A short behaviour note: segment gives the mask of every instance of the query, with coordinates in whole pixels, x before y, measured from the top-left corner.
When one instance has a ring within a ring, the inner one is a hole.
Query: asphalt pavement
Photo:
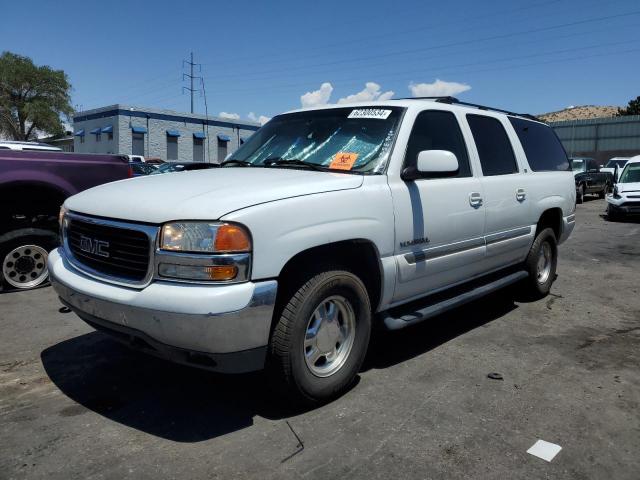
[[[376,334],[357,384],[341,398],[317,409],[300,411],[274,400],[264,375],[222,376],[174,364],[131,351],[89,327],[72,313],[63,313],[52,288],[0,294],[0,479],[40,478],[55,479],[343,478],[390,479],[460,478],[517,479],[638,479],[640,473],[640,221],[611,223],[604,218],[605,201],[593,199],[577,207],[577,226],[570,240],[561,246],[557,280],[549,297],[532,303],[522,300],[510,289],[403,331]],[[540,438],[563,448],[550,463],[525,452]],[[502,379],[487,378],[489,373],[499,373]]]

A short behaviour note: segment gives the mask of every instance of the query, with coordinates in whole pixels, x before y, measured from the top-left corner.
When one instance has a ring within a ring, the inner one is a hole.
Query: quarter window
[[[565,171],[570,170],[569,161],[562,145],[552,128],[540,123],[519,118],[509,117],[509,120],[516,132],[526,155],[529,165],[533,171]]]
[[[518,169],[514,153],[510,142],[506,132],[500,121],[492,117],[469,114],[467,119],[472,132],[478,153],[484,176],[491,176],[517,173]]]
[[[405,159],[405,167],[415,167],[419,152],[426,150],[446,150],[455,154],[459,164],[458,174],[453,177],[469,177],[471,174],[466,146],[455,115],[448,111],[428,110],[420,113],[415,120],[407,148]]]

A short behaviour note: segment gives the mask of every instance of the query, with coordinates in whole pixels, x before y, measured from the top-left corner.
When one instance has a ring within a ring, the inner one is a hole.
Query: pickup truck
[[[613,174],[608,171],[603,171],[596,161],[591,158],[574,157],[570,159],[575,179],[576,197],[577,203],[583,203],[585,194],[597,194],[599,198],[604,199],[606,194],[611,191],[612,186],[614,182]]]
[[[130,175],[126,158],[114,155],[96,155],[41,151],[18,151],[0,148],[0,259],[2,267],[0,271],[0,289],[7,288],[27,289],[36,287],[46,282],[48,275],[46,262],[49,251],[58,245],[58,212],[65,199],[81,191],[99,184],[126,178]]]
[[[218,168],[171,175],[154,175],[96,187],[67,199],[61,212],[62,245],[48,256],[51,281],[62,302],[91,325],[140,350],[178,362],[221,372],[245,372],[265,368],[285,398],[311,403],[325,402],[344,391],[355,380],[366,353],[372,328],[402,329],[516,282],[534,299],[548,294],[556,275],[558,245],[567,239],[575,224],[575,189],[567,155],[552,129],[534,118],[441,97],[351,104],[296,111],[275,116]]]

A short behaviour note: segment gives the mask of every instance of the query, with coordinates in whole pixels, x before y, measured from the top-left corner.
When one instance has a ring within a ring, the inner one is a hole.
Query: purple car
[[[0,291],[4,287],[20,289],[35,288],[48,280],[47,261],[48,252],[58,245],[58,215],[60,207],[67,197],[94,186],[132,176],[127,157],[117,155],[102,155],[55,152],[17,151],[0,148],[0,263]]]

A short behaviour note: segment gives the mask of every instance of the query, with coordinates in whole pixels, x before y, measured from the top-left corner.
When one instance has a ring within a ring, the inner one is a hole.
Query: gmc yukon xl
[[[243,372],[266,368],[276,383],[293,397],[310,403],[325,401],[344,391],[356,376],[366,353],[372,326],[401,329],[518,281],[531,296],[546,296],[555,278],[558,245],[567,239],[575,224],[575,187],[567,155],[551,128],[531,117],[464,103],[450,97],[345,105],[296,111],[274,117],[217,169],[123,180],[94,188],[67,199],[61,213],[62,246],[48,256],[51,280],[61,300],[88,323],[137,348],[168,359],[221,372]]]

